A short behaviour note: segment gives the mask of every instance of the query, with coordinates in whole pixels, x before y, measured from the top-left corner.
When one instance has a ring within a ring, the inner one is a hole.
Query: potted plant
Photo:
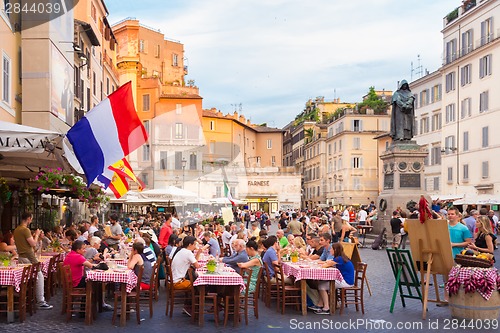
[[[295,250],[290,253],[290,257],[292,262],[297,262],[299,258],[299,254],[298,251]]]
[[[217,267],[217,263],[215,259],[212,259],[208,261],[206,266],[207,268],[207,272],[210,273],[215,273],[215,271]]]
[[[0,264],[1,262],[3,266],[7,267],[11,264],[10,263],[12,256],[13,255],[7,252],[0,252]]]

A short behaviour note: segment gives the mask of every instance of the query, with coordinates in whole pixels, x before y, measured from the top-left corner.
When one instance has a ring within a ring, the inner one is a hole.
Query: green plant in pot
[[[13,255],[7,252],[0,252],[0,262],[3,266],[8,267],[10,264],[11,259]]]
[[[206,266],[207,268],[207,272],[210,273],[215,273],[216,267],[217,269],[217,264],[216,260],[212,259],[208,261]]]
[[[292,251],[290,255],[291,261],[293,262],[297,262],[299,257],[299,255],[298,251]]]

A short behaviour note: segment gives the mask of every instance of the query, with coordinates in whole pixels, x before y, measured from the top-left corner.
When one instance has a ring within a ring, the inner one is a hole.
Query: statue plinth
[[[394,210],[399,207],[407,211],[407,203],[411,201],[418,202],[423,193],[424,175],[424,159],[428,156],[428,152],[424,147],[417,145],[415,141],[411,140],[395,141],[379,156],[383,162],[383,168],[382,172],[383,180],[383,189],[377,200],[379,212],[377,222],[374,226],[374,232],[379,233],[383,227],[387,228],[389,234],[391,234],[390,219]],[[429,200],[428,196],[425,197]]]

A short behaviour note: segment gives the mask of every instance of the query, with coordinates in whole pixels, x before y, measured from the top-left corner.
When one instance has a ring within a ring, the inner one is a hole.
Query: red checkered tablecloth
[[[451,270],[448,276],[448,281],[446,285],[446,292],[450,291],[450,285],[455,280],[460,284],[460,288],[463,288],[465,284],[471,283],[476,286],[476,290],[484,299],[489,300],[493,293],[494,292],[500,292],[500,272],[494,267],[489,268],[469,267],[464,267],[456,264]],[[488,285],[492,287],[488,289]]]
[[[24,267],[1,267],[0,270],[0,285],[4,286],[8,286],[13,285],[15,288],[16,292],[20,292],[20,285],[22,277],[22,275]]]
[[[195,286],[204,285],[240,285],[240,291],[243,291],[245,288],[245,284],[243,278],[231,268],[226,267],[219,272],[213,273],[207,273],[206,268],[201,268],[197,269],[198,276],[193,285]]]
[[[110,263],[108,262],[114,263],[118,265],[127,266],[128,262],[128,260],[126,259],[107,259],[106,262]]]
[[[137,277],[133,271],[129,269],[124,271],[106,270],[108,271],[95,270],[91,270],[86,272],[86,280],[105,282],[126,283],[126,291],[130,293],[137,284]]]
[[[295,263],[287,262],[283,262],[283,271],[285,275],[290,276],[294,276],[296,280],[308,279],[313,280],[331,280],[342,281],[343,279],[342,275],[337,268],[322,268],[318,266],[309,264],[305,262],[299,262]]]
[[[42,256],[40,257],[42,258],[38,259],[41,264],[41,270],[45,279],[46,278],[48,277],[48,272],[50,260],[53,257],[51,256]],[[57,267],[54,267],[54,272],[56,268]]]

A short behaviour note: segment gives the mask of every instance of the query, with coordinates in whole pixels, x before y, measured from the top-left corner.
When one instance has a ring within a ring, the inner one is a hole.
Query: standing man
[[[332,213],[332,224],[331,228],[333,232],[332,233],[332,238],[333,242],[338,242],[341,235],[342,229],[342,219],[338,212],[334,210]]]
[[[296,237],[302,237],[304,230],[303,224],[297,220],[297,213],[293,212],[295,213],[292,213],[292,221],[288,223],[288,227],[289,233],[290,233]]]
[[[38,261],[35,255],[34,250],[38,242],[41,230],[37,229],[33,237],[29,228],[28,227],[31,222],[33,217],[31,213],[24,212],[21,217],[21,224],[15,229],[13,234],[19,257],[18,262],[21,264],[36,264]],[[54,307],[46,302],[44,296],[44,278],[41,270],[37,272],[36,293],[36,297],[38,301],[38,309],[51,309]]]
[[[469,245],[473,242],[472,236],[468,228],[460,222],[459,212],[456,207],[452,207],[448,209],[448,226],[449,230],[452,249],[453,258]]]
[[[165,221],[160,230],[160,234],[159,236],[158,243],[163,251],[168,244],[168,241],[170,236],[173,232],[172,225],[171,227],[172,220],[172,216],[170,213],[166,213],[165,216]]]
[[[403,224],[400,218],[399,217],[399,211],[395,210],[390,221],[391,229],[393,235],[392,248],[396,250],[399,246],[401,242],[401,228],[403,228]]]
[[[464,221],[472,236],[473,235],[474,235],[476,227],[476,225],[475,227],[477,217],[479,217],[479,211],[475,209],[472,209],[470,212],[468,217],[462,220]]]
[[[357,218],[359,225],[366,225],[366,221],[368,214],[364,208],[365,207],[361,207],[357,215]]]
[[[123,231],[121,226],[118,222],[118,216],[115,214],[111,214],[110,216],[111,228],[110,226],[111,236],[105,236],[106,242],[109,246],[110,247],[116,250],[118,250],[118,244],[121,239],[123,235]]]

